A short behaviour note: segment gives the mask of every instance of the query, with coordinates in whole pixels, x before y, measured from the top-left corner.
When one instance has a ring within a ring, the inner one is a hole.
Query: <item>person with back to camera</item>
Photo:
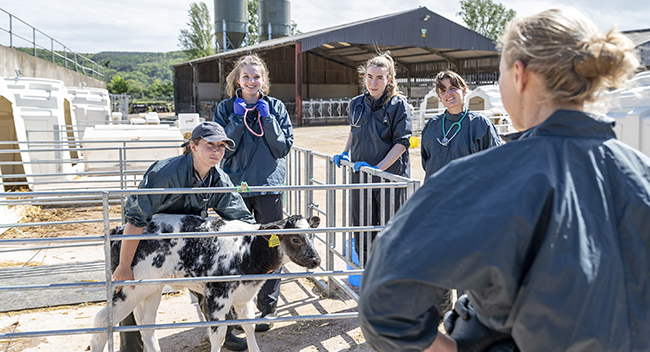
[[[190,140],[183,145],[185,149],[182,155],[154,162],[145,173],[138,189],[157,188],[234,187],[229,178],[218,166],[226,150],[236,147],[234,142],[227,137],[222,127],[214,122],[202,122],[194,128]],[[238,193],[179,194],[145,194],[131,195],[126,203],[124,235],[140,235],[154,215],[159,213],[174,214],[193,214],[207,217],[207,212],[211,207],[224,220],[241,220],[254,224],[254,219]],[[132,262],[140,240],[123,240],[121,246],[119,263],[113,274],[113,281],[133,280]],[[139,352],[143,350],[141,334],[137,331],[120,333],[120,352]],[[246,339],[235,336],[229,328],[224,345],[232,350],[241,351],[247,348]],[[202,312],[206,313],[208,304],[201,293],[191,291],[198,299]],[[123,326],[136,325],[133,312],[119,324]],[[116,294],[123,289],[130,289],[127,287],[117,287]]]
[[[463,78],[453,71],[446,70],[439,73],[435,79],[435,88],[439,98],[446,109],[444,113],[432,117],[426,124],[422,131],[421,138],[421,152],[422,166],[426,173],[425,180],[453,160],[468,155],[502,144],[496,128],[488,118],[476,112],[470,111],[465,105],[464,100],[468,87]]]
[[[371,58],[358,70],[364,78],[365,93],[350,100],[348,116],[351,129],[343,153],[333,157],[334,162],[339,168],[341,159],[354,162],[354,171],[358,172],[361,166],[374,168],[408,178],[410,177],[410,163],[408,149],[410,145],[411,129],[411,107],[397,89],[395,64],[388,52]],[[359,190],[351,190],[351,221],[354,226],[375,226],[380,224],[381,200],[380,190],[372,190],[372,223],[367,223],[365,219],[360,219]],[[370,243],[365,242],[363,254],[360,254],[360,234],[354,232],[355,249],[363,265],[368,257]],[[395,189],[395,212],[398,208],[406,194],[404,189]],[[385,215],[387,221],[390,216],[390,193],[385,190]],[[353,173],[351,183],[360,183],[360,173]],[[366,192],[362,191],[362,198],[366,201]],[[379,182],[378,177],[373,177],[373,182]],[[373,231],[372,239],[377,235]],[[366,236],[362,234],[364,241]]]
[[[215,112],[214,121],[223,126],[228,136],[236,142],[235,148],[226,152],[221,166],[237,186],[245,181],[248,186],[282,186],[285,180],[286,166],[286,156],[293,146],[293,131],[288,112],[281,101],[267,95],[270,89],[270,81],[267,66],[261,58],[254,54],[239,59],[227,77],[227,91],[231,98],[221,102]],[[263,224],[283,219],[283,193],[275,191],[269,192],[242,193],[244,201],[258,223]],[[257,295],[257,307],[261,313],[261,317],[275,317],[280,291],[281,279],[272,279],[266,281]],[[261,323],[256,325],[256,331],[268,331],[273,324]],[[272,273],[277,274],[282,272],[281,268]]]
[[[454,161],[428,179],[379,235],[362,280],[359,309],[360,325],[369,344],[379,351],[505,351],[542,352],[650,351],[650,204],[650,158],[616,139],[613,119],[583,112],[585,102],[591,100],[599,87],[619,87],[639,66],[632,42],[615,29],[602,33],[578,10],[560,8],[510,22],[500,40],[501,57],[499,86],[503,102],[515,128],[523,132],[515,141]],[[439,318],[435,303],[451,287],[466,292],[443,320],[447,334],[438,333]]]

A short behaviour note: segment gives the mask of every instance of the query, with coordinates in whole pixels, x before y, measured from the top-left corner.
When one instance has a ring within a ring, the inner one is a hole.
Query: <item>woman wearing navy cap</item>
[[[221,126],[213,122],[203,122],[194,128],[191,139],[183,145],[185,149],[182,155],[154,162],[145,173],[138,189],[155,188],[234,187],[227,174],[217,167],[227,149],[235,148],[235,144],[226,134]],[[212,209],[225,220],[240,220],[252,223],[255,221],[238,193],[211,193],[203,194],[193,193],[191,194],[140,194],[130,196],[126,203],[124,235],[136,235],[141,234],[154,215],[159,213],[176,214],[195,214],[206,218],[208,209]],[[121,246],[119,264],[113,274],[113,281],[134,280],[131,266],[139,240],[124,240]],[[139,332],[120,333],[121,351],[142,351],[142,341]],[[240,339],[229,331],[225,344],[228,348],[234,347],[240,350],[247,348],[245,339]],[[131,313],[120,325],[137,325]],[[198,293],[193,293],[199,297],[199,303],[203,311],[203,297]],[[129,289],[129,287],[118,287],[116,293],[123,289]]]

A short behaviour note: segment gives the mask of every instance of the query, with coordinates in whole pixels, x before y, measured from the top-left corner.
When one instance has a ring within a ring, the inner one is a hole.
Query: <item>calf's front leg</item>
[[[203,307],[206,321],[222,321],[226,320],[226,313],[229,312],[232,305],[232,299],[215,298],[212,294],[208,293],[206,297],[205,307]],[[208,333],[211,344],[211,352],[220,352],[227,332],[227,325],[219,326],[208,327]]]
[[[244,304],[234,304],[235,311],[240,319],[255,319],[255,309],[253,301],[250,300]],[[255,324],[242,324],[242,329],[244,330],[248,347],[248,351],[253,352],[261,352],[255,338],[254,332]]]
[[[162,289],[157,289],[148,296],[139,304],[138,304],[134,310],[134,316],[138,325],[151,325],[155,324],[156,317],[162,294]],[[143,342],[144,352],[159,352],[161,351],[156,334],[156,331],[152,329],[149,329],[140,331]]]

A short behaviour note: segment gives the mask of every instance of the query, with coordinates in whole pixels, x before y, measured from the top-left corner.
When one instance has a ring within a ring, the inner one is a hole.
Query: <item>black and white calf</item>
[[[258,274],[267,274],[279,268],[290,261],[307,268],[316,268],[320,263],[320,258],[314,246],[312,233],[280,236],[250,236],[144,240],[140,241],[132,265],[135,280],[146,279]],[[293,216],[273,223],[262,225],[235,221],[211,220],[192,215],[177,215],[157,214],[142,233],[216,232],[223,231],[246,231],[317,227],[321,221],[317,216],[306,220],[301,216]],[[191,290],[202,293],[206,296],[209,315],[205,318],[210,321],[222,321],[233,306],[239,318],[254,319],[254,307],[253,300],[264,281],[249,281],[196,283],[184,285]],[[138,285],[133,289],[127,286],[113,296],[114,322],[122,321],[132,310],[139,325],[154,325],[163,285]],[[226,326],[208,328],[213,352],[220,351],[226,335]],[[145,351],[161,351],[154,330],[142,330]],[[254,338],[254,325],[243,325],[250,352],[258,352],[259,348]],[[90,351],[97,352],[103,351],[107,338],[105,333],[93,335]],[[94,327],[106,326],[107,310],[106,306],[98,312],[94,321]],[[112,245],[112,267],[114,271],[118,263],[121,241],[115,241]],[[123,227],[112,230],[111,235],[122,234]]]

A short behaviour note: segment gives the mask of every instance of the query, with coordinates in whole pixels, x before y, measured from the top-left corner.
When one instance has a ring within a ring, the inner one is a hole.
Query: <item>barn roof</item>
[[[490,39],[435,13],[424,7],[414,9],[291,36],[269,40],[256,44],[177,64],[175,67],[219,59],[238,57],[246,53],[270,50],[278,47],[291,46],[300,41],[302,52],[310,52],[327,59],[335,61],[350,67],[356,67],[379,51],[390,50],[393,58],[401,65],[408,68],[413,65],[441,61],[448,61],[457,65],[465,59],[490,58],[498,57],[495,43]]]
[[[621,32],[625,35],[634,43],[635,47],[646,44],[646,43],[650,43],[650,29],[638,29],[640,30],[635,30],[625,31]]]

